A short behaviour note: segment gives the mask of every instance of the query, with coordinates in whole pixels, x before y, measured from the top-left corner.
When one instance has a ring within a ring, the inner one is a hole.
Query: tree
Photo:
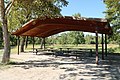
[[[75,19],[79,19],[81,16],[81,14],[80,13],[76,13],[72,15]]]
[[[4,43],[4,52],[2,62],[5,63],[9,62],[10,56],[10,39],[8,30],[7,21],[7,11],[9,10],[10,4],[14,3],[12,2],[8,3],[8,4],[5,8],[5,6],[4,2],[5,4],[4,0],[0,0],[0,19],[1,17],[0,21],[2,26],[3,35]]]
[[[60,39],[60,43],[63,45],[69,43],[67,41],[68,37],[67,39],[67,33],[63,33],[62,35],[61,33]]]
[[[58,40],[56,41],[58,44],[75,44],[75,45],[78,45],[78,44],[84,44],[85,43],[84,35],[83,32],[79,32],[79,31],[70,31],[70,32],[63,33],[57,36],[56,36],[56,38],[52,38],[52,40],[54,40],[54,41],[56,40]],[[54,39],[55,39],[55,40]]]
[[[84,36],[83,32],[75,31],[74,31],[69,34],[72,36],[74,40],[73,39],[73,44],[84,44],[85,42]],[[72,15],[75,19],[78,19],[82,16],[81,15],[80,13],[76,13]]]
[[[106,3],[106,8],[107,8],[105,12],[106,16],[106,17],[109,21],[112,27],[113,31],[113,37],[112,35],[111,40],[117,41],[120,45],[120,41],[119,43],[120,39],[118,29],[120,32],[120,0],[104,0],[105,5]]]
[[[41,20],[41,16],[43,19],[46,18],[46,16],[51,18],[52,17],[61,16],[60,11],[60,6],[59,8],[60,5],[59,4],[55,5],[53,4],[57,2],[50,1],[52,2],[47,2],[43,0],[33,0],[28,2],[29,1],[25,1],[21,0],[17,2],[16,3],[13,7],[13,9],[16,9],[14,10],[13,10],[12,14],[14,17],[14,13],[18,15],[14,18],[16,18],[21,22],[18,22],[22,25],[31,19],[36,18],[40,18]],[[21,52],[24,52],[24,46],[25,38],[22,38],[21,45]],[[25,4],[27,3],[27,7]],[[23,4],[18,4],[21,3]],[[32,2],[32,6],[31,4]],[[66,5],[65,3],[64,5]],[[19,13],[21,14],[18,14]]]
[[[7,15],[9,12],[12,5],[18,5],[20,6],[19,10],[22,10],[20,9],[24,10],[23,7],[26,8],[27,12],[26,15],[36,18],[36,17],[40,17],[43,16],[42,14],[41,16],[33,14],[32,10],[31,11],[31,7],[34,11],[35,10],[37,11],[36,13],[38,13],[38,11],[43,11],[41,12],[47,11],[48,13],[46,14],[44,13],[44,16],[52,14],[51,17],[53,17],[54,13],[51,12],[54,10],[57,12],[61,11],[57,9],[59,9],[63,6],[62,5],[66,6],[68,2],[65,0],[53,0],[55,1],[49,0],[7,0],[3,1],[5,0],[0,0],[0,14],[1,18],[0,16],[1,19],[0,19],[2,26],[3,35],[4,43],[4,52],[2,62],[4,63],[8,63],[10,58],[10,39],[8,29]],[[49,8],[45,8],[44,11],[42,8],[44,8],[44,7],[48,7]],[[42,7],[38,6],[39,5],[45,5]],[[36,10],[38,9],[35,8],[38,7],[42,9],[40,9]],[[6,3],[7,6],[5,8],[5,1]],[[32,13],[30,16],[29,13],[30,12]],[[53,4],[56,3],[56,6]],[[32,6],[36,6],[35,7],[34,7]],[[34,3],[34,5],[32,4]]]
[[[72,44],[76,44],[76,45],[80,44],[84,44],[85,42],[84,36],[83,32],[77,31],[72,31],[69,33],[70,39]]]
[[[88,44],[95,44],[95,36],[94,36],[87,34],[85,37],[85,43]]]
[[[2,28],[0,26],[0,49],[3,45],[2,44],[3,41],[2,36],[3,38],[2,32]]]

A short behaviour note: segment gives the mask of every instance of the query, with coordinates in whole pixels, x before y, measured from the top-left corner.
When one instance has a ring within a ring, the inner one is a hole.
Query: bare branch
[[[10,1],[6,7],[5,10],[6,11],[11,4],[13,2]]]
[[[7,15],[9,12],[15,0],[12,0],[12,2],[11,0],[5,9],[5,14]]]

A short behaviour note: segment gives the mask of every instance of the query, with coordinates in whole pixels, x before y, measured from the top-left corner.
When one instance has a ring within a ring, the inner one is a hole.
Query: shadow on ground
[[[99,59],[99,65],[96,65],[95,62],[95,57],[79,57],[81,58],[76,60],[74,57],[65,57],[61,56],[57,57],[56,58],[50,55],[46,55],[49,56],[50,56],[50,58],[43,60],[30,60],[23,62],[15,62],[9,63],[15,67],[20,67],[24,69],[37,68],[43,68],[50,67],[54,70],[64,69],[64,73],[61,73],[59,77],[59,79],[64,80],[64,79],[67,80],[77,80],[75,79],[84,80],[89,79],[94,80],[99,79],[101,79],[99,80],[104,79],[119,80],[120,78],[120,64],[119,59],[120,61],[120,56],[114,56],[110,55],[105,59],[107,60],[103,60]],[[39,56],[41,55],[36,55]]]

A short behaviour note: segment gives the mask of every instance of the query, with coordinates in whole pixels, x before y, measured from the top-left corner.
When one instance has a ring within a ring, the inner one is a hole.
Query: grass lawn
[[[95,51],[95,44],[83,44],[75,45],[67,44],[63,45],[59,45],[55,44],[57,45],[46,45],[46,48],[52,48],[56,49],[63,48],[76,48],[74,49],[80,48],[82,48],[85,49],[83,48],[88,49],[94,49]],[[115,44],[108,44],[108,51],[112,51],[116,53],[120,53],[120,48],[118,48],[119,46]],[[17,46],[13,47],[12,46],[11,53],[12,54],[17,54],[18,48]],[[33,45],[31,44],[29,44],[27,49],[24,50],[27,51],[32,51],[32,49]],[[3,54],[3,50],[1,48],[0,52],[0,56]],[[35,45],[35,48],[40,48],[40,45]],[[99,44],[99,50],[101,50],[101,46],[103,45]]]
[[[95,44],[80,44],[80,45],[70,45],[70,44],[66,44],[66,45],[46,45],[46,48],[54,48],[54,49],[59,49],[59,48],[75,48],[76,50],[77,48],[94,49],[95,50]],[[108,52],[111,51],[112,54],[114,52],[114,53],[120,53],[120,47],[117,45],[116,44],[108,44]],[[11,49],[11,54],[17,54],[18,51],[18,47],[16,46],[15,47],[12,47],[12,49]],[[33,50],[32,47],[34,46],[32,44],[28,45],[28,48],[27,49],[25,49],[25,51],[32,51]],[[3,49],[0,49],[0,63],[2,59],[2,55],[3,55]],[[40,45],[35,45],[35,48],[40,48]],[[99,44],[99,50],[101,50],[101,45]],[[1,66],[1,63],[0,66]],[[112,52],[112,51],[114,51]]]
[[[54,45],[46,45],[46,48],[52,48],[56,49],[63,48],[76,48],[74,49],[80,48],[87,49],[91,49],[95,50],[95,46],[97,45],[93,44],[85,44],[73,45],[69,44],[61,45],[56,44]],[[116,53],[119,53],[120,52],[120,48],[119,47],[118,49],[119,45],[113,44],[108,44],[108,51]],[[28,48],[24,50],[27,51],[32,51],[32,49],[33,45],[32,44],[28,45]],[[17,47],[18,46],[14,47],[11,51],[11,53],[17,53]],[[99,50],[101,50],[102,46],[103,45],[99,44]],[[40,48],[40,45],[35,45],[35,48]]]
[[[4,52],[0,50],[0,55]]]

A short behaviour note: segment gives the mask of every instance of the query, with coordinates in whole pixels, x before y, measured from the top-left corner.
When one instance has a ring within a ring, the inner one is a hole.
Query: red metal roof
[[[97,31],[99,33],[107,34],[111,34],[112,32],[112,30],[107,21],[107,20],[99,18],[81,18],[75,19],[72,17],[61,17],[59,18],[54,18],[50,19],[52,18],[40,19],[35,19],[30,21],[24,25],[18,30],[17,31],[12,33],[13,35],[20,36],[24,36],[39,37],[47,37],[61,32],[66,31],[79,31],[90,32],[95,33]]]

